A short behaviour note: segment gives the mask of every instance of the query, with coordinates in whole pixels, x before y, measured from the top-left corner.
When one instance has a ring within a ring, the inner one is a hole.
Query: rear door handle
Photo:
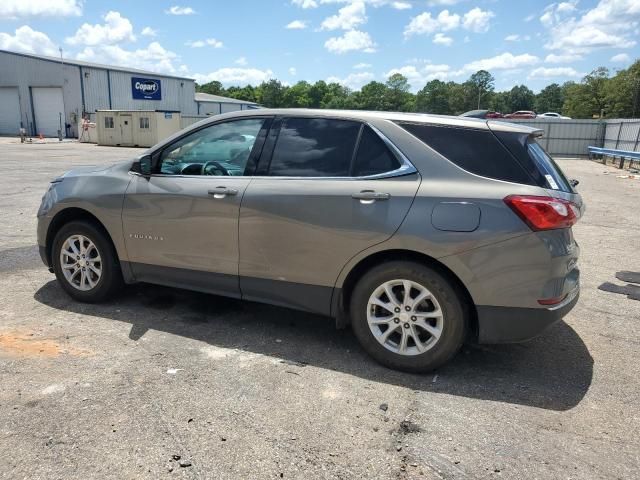
[[[224,198],[227,196],[237,195],[238,191],[237,189],[221,186],[215,188],[208,191],[208,194],[212,196],[217,199]]]
[[[365,190],[353,194],[352,198],[360,200],[360,203],[365,204],[370,204],[376,201],[388,200],[392,196],[388,193],[377,192],[370,190]]]

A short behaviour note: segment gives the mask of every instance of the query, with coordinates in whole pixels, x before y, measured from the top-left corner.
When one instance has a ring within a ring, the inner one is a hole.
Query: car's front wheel
[[[355,287],[351,300],[350,309],[353,330],[365,350],[383,365],[396,369],[413,372],[424,372],[435,369],[449,360],[458,352],[465,338],[467,321],[467,309],[463,299],[449,280],[437,271],[422,264],[405,261],[383,263],[367,272]]]
[[[111,296],[119,289],[123,282],[119,264],[115,250],[103,230],[88,222],[82,221],[74,221],[64,225],[57,233],[53,241],[51,256],[53,268],[57,278],[62,287],[70,296],[79,301],[91,303],[103,301]]]

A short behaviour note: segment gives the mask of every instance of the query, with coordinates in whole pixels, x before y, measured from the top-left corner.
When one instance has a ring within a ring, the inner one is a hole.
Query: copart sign
[[[131,77],[132,95],[133,99],[154,100],[161,100],[161,81],[158,79]]]

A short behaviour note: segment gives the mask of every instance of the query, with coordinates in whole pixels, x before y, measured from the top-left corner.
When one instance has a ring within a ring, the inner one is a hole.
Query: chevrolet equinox
[[[80,302],[99,302],[113,295],[124,283],[145,282],[284,306],[334,317],[339,328],[350,325],[363,347],[376,361],[393,368],[420,373],[438,367],[453,357],[466,339],[482,343],[519,342],[533,337],[574,308],[579,292],[578,247],[571,228],[583,212],[583,201],[574,186],[536,140],[541,132],[529,127],[499,121],[400,113],[276,109],[235,112],[205,119],[163,141],[134,160],[107,166],[74,169],[51,182],[38,213],[38,240],[41,257],[69,295]]]

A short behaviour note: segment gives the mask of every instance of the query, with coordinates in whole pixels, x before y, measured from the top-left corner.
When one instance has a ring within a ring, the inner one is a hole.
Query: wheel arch
[[[445,264],[430,256],[417,251],[401,249],[394,249],[375,252],[358,261],[345,276],[338,295],[334,295],[332,301],[332,314],[336,319],[337,328],[346,328],[349,324],[349,306],[352,294],[358,279],[367,273],[370,269],[383,263],[395,261],[410,261],[431,267],[437,271],[451,282],[457,290],[461,292],[469,311],[469,329],[472,336],[476,339],[478,330],[477,311],[470,292],[458,276]]]
[[[76,207],[70,207],[62,210],[55,215],[49,224],[47,230],[45,242],[46,254],[48,265],[52,266],[52,256],[53,240],[60,229],[66,224],[73,221],[85,221],[91,223],[100,229],[111,244],[115,252],[117,252],[113,239],[104,225],[94,214],[82,208]]]

